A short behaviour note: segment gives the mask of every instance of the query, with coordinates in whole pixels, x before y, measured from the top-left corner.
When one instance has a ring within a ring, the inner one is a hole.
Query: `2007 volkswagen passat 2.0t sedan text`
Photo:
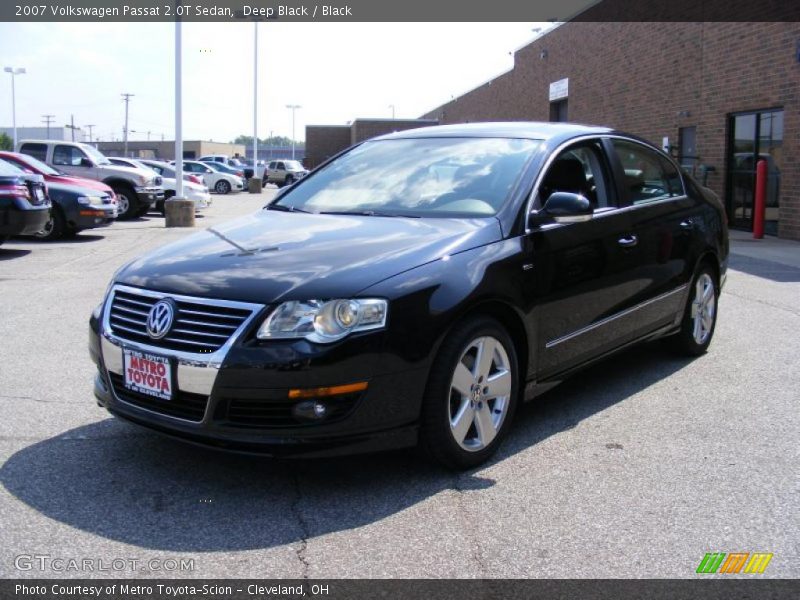
[[[705,352],[714,334],[718,298],[726,272],[728,240],[724,211],[716,196],[679,170],[671,158],[644,141],[604,128],[559,124],[501,123],[434,127],[387,135],[346,150],[280,193],[260,212],[192,235],[132,261],[119,270],[91,320],[91,353],[98,366],[94,395],[116,416],[189,441],[239,451],[303,455],[339,454],[419,444],[433,458],[451,467],[468,468],[488,459],[508,432],[518,405],[592,362],[637,342],[670,335],[674,347],[693,356]]]

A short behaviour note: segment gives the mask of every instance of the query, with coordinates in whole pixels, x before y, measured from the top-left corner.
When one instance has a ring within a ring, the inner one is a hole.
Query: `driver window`
[[[58,145],[54,147],[53,158],[53,164],[65,166],[81,166],[81,162],[86,156],[80,149],[72,146]]]
[[[540,184],[535,202],[535,208],[540,209],[554,192],[567,192],[579,194],[587,198],[594,210],[611,206],[609,198],[607,179],[601,160],[602,150],[597,142],[573,147],[561,153],[550,166],[549,170]]]

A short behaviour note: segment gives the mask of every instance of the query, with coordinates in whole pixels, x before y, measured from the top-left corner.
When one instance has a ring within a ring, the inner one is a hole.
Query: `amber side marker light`
[[[328,387],[290,389],[288,393],[289,399],[295,399],[316,398],[353,393],[365,390],[368,386],[368,382],[359,382],[350,384]]]

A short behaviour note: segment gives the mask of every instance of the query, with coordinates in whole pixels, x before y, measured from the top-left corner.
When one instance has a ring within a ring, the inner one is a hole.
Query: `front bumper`
[[[104,227],[112,224],[118,215],[116,208],[112,208],[92,206],[83,206],[70,217],[70,224],[76,229],[80,230]]]
[[[164,191],[163,187],[136,187],[135,189],[139,203],[151,205],[158,201],[164,200]]]
[[[169,357],[173,371],[173,399],[166,401],[138,397],[123,385],[123,348],[143,349],[141,345],[122,340],[103,330],[101,323],[93,318],[90,333],[90,353],[98,368],[93,391],[99,403],[115,415],[159,432],[197,444],[233,451],[278,456],[316,456],[349,454],[412,446],[417,442],[417,422],[427,371],[422,369],[397,373],[381,372],[382,335],[373,333],[354,337],[328,347],[285,341],[262,344],[250,340],[234,342],[219,363],[189,360],[167,350],[157,350],[159,355]],[[365,380],[369,386],[364,392],[325,399],[332,416],[330,420],[302,420],[292,416],[298,401],[289,400],[288,389],[304,389],[345,384]],[[182,403],[203,403],[204,407],[197,417],[184,418],[162,412],[178,407]],[[157,403],[177,402],[169,408]],[[255,327],[263,315],[250,324]]]

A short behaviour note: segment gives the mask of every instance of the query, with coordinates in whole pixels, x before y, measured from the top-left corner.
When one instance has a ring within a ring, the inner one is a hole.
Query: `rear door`
[[[569,224],[545,223],[532,226],[526,242],[528,283],[535,309],[531,314],[538,332],[538,378],[543,379],[568,369],[624,343],[632,337],[628,314],[633,305],[632,292],[637,285],[634,272],[635,262],[627,244],[631,228],[628,212],[620,206],[606,151],[600,138],[580,142],[563,150],[548,168],[536,191],[533,209],[540,209],[549,195],[557,191],[579,193],[589,199],[593,207],[593,216],[589,221]]]
[[[630,215],[632,239],[637,240],[630,252],[635,261],[635,287],[630,291],[637,303],[648,303],[647,308],[639,311],[635,331],[640,334],[668,325],[681,315],[687,282],[693,266],[689,264],[695,231],[702,226],[699,202],[686,194],[681,176],[672,161],[655,149],[634,140],[611,138],[606,141],[612,161],[619,194]]]

